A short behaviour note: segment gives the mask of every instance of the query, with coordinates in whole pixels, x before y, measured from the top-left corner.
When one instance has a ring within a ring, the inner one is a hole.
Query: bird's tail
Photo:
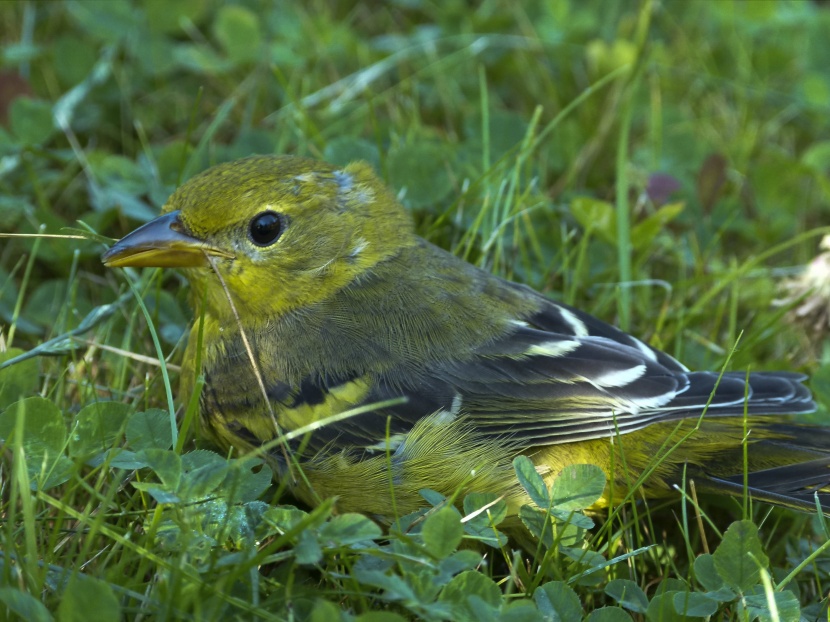
[[[753,421],[749,431],[746,459],[742,448],[726,452],[709,463],[696,465],[694,469],[703,477],[696,478],[697,489],[708,492],[742,496],[746,490],[753,499],[785,507],[810,512],[820,507],[825,514],[830,514],[830,428],[789,423],[768,422],[761,419]],[[751,440],[755,436],[761,440]]]
[[[707,410],[698,432],[709,443],[722,432],[733,439],[741,432],[741,443],[729,447],[714,443],[720,449],[693,465],[687,463],[696,478],[697,489],[718,493],[742,496],[746,490],[754,499],[806,511],[815,510],[817,500],[826,512],[830,512],[830,428],[800,424],[784,420],[778,415],[796,415],[815,411],[815,404],[801,374],[785,372],[756,372],[748,375],[737,372],[722,374],[693,372],[688,374],[689,390],[679,395],[671,406],[682,408],[685,404],[703,400],[706,395],[710,395]],[[694,448],[695,441],[693,436],[689,441]]]
[[[697,420],[689,418],[678,421],[665,421],[632,433],[615,437],[615,453],[622,452],[615,460],[615,480],[620,486],[620,492],[628,489],[634,475],[642,474],[645,496],[665,497],[686,478],[693,479],[698,491],[741,497],[747,492],[753,499],[803,511],[815,511],[817,500],[824,512],[830,515],[830,427],[797,423],[777,413],[778,404],[767,402],[773,412],[758,407],[765,403],[763,399],[747,404],[746,411],[754,414],[724,413],[717,403]],[[620,471],[624,464],[628,472]],[[724,406],[728,412],[733,406]]]

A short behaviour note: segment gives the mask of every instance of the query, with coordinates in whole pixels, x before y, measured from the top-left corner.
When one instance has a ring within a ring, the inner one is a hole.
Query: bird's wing
[[[505,337],[478,349],[473,360],[448,364],[445,372],[463,398],[459,409],[469,413],[486,433],[511,435],[528,445],[564,443],[631,432],[661,421],[700,416],[705,412],[710,416],[757,415],[810,412],[815,406],[801,375],[789,373],[752,373],[747,384],[745,373],[690,372],[676,360],[617,329],[571,307],[547,301],[539,311]]]
[[[701,416],[731,416],[803,413],[814,410],[814,404],[800,374],[781,372],[752,373],[747,386],[745,373],[690,372],[673,358],[597,319],[566,306],[547,301],[536,314],[513,322],[513,329],[457,358],[435,362],[417,370],[390,370],[375,377],[364,404],[402,397],[408,400],[403,404],[346,420],[315,434],[315,442],[360,447],[382,446],[386,435],[403,435],[424,415],[436,413],[448,420],[462,415],[484,436],[508,436],[520,447],[574,442],[628,433],[658,422]]]
[[[621,345],[633,348],[641,352],[646,359],[656,362],[669,370],[680,372],[689,371],[684,365],[669,355],[646,344],[640,340],[605,322],[585,312],[565,304],[551,301],[529,288],[521,286],[528,295],[533,295],[540,304],[540,309],[524,322],[534,328],[558,335],[578,337],[604,337]]]
[[[523,328],[505,339],[512,345],[523,342],[529,344],[521,355],[508,350],[508,344],[493,344],[473,360],[448,366],[445,373],[459,394],[458,412],[469,413],[479,429],[486,434],[508,435],[527,446],[574,442],[636,431],[654,423],[699,416],[741,416],[745,411],[750,415],[762,415],[807,412],[815,408],[808,391],[801,383],[802,376],[785,373],[756,373],[750,375],[748,384],[744,373],[687,372],[666,367],[640,350],[603,337],[588,336],[551,338],[532,328]]]

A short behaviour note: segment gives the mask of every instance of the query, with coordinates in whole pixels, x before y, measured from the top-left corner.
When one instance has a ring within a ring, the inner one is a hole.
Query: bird
[[[791,417],[817,409],[804,375],[790,371],[691,371],[673,357],[587,313],[473,265],[417,236],[410,214],[365,161],[340,166],[292,155],[257,155],[211,167],[187,181],[170,196],[160,216],[118,240],[101,258],[106,267],[179,267],[189,281],[196,319],[184,355],[181,390],[186,397],[202,375],[205,383],[198,400],[200,432],[224,450],[263,453],[297,499],[312,505],[334,496],[338,512],[360,512],[387,522],[425,506],[419,491],[427,487],[456,500],[471,492],[495,493],[506,500],[511,517],[529,500],[511,464],[525,455],[548,486],[568,465],[593,464],[604,470],[608,483],[594,510],[637,496],[660,499],[675,496],[685,478],[694,479],[697,491],[742,497],[809,512],[827,504],[830,487],[830,434],[822,426],[799,423]]]

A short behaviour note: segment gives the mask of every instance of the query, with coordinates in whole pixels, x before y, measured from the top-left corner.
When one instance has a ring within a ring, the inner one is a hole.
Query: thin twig
[[[698,524],[698,528],[701,538],[701,543],[705,553],[708,554],[710,552],[702,518],[700,507],[698,501],[694,479],[689,479],[689,484],[691,495],[694,502],[695,512],[695,517]]]
[[[29,234],[17,233],[0,233],[0,238],[47,238],[70,239],[74,239],[96,241],[86,236],[66,234],[57,234],[33,233]]]
[[[74,339],[80,343],[129,358],[139,362],[159,367],[162,365],[157,358],[139,354],[123,349],[107,345],[94,341],[75,337]],[[166,364],[167,368],[177,372],[181,372],[181,366],[169,363]]]

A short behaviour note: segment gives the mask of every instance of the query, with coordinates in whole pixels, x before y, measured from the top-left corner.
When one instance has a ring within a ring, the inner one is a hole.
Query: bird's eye
[[[282,219],[279,214],[271,211],[266,211],[257,215],[250,221],[249,230],[249,235],[252,242],[258,246],[263,247],[269,246],[277,241],[282,231]]]

